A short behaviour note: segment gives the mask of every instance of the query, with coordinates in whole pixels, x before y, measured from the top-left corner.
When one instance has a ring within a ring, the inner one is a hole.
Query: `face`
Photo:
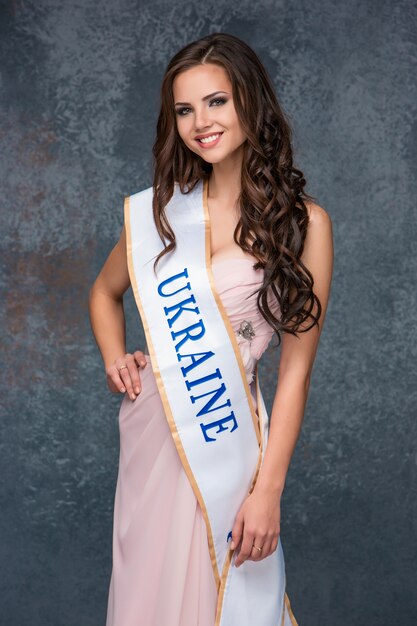
[[[214,64],[206,64],[193,67],[184,71],[175,78],[173,84],[173,90],[177,127],[180,137],[188,148],[210,163],[219,163],[232,156],[236,156],[247,137],[243,132],[235,110],[232,95],[232,86],[224,68]]]

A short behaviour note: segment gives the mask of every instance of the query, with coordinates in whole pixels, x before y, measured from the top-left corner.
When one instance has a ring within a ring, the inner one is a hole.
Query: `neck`
[[[213,169],[210,175],[208,193],[210,199],[217,201],[224,206],[234,206],[240,194],[241,188],[241,154],[239,150],[239,154],[234,153],[222,162],[213,164]]]

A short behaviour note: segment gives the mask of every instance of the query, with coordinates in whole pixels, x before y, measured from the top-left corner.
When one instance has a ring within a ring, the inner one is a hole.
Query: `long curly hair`
[[[152,152],[154,169],[153,192],[153,213],[156,226],[164,246],[154,262],[154,269],[162,256],[176,248],[175,235],[167,219],[164,209],[173,195],[175,183],[179,184],[182,193],[190,193],[199,181],[209,178],[212,166],[186,146],[177,132],[173,93],[173,81],[181,72],[201,64],[212,63],[224,68],[232,85],[232,95],[236,113],[247,138],[244,143],[241,176],[241,191],[238,201],[240,216],[233,235],[235,243],[257,259],[253,269],[264,269],[263,282],[257,292],[257,305],[261,314],[275,331],[279,346],[283,331],[295,335],[318,325],[321,314],[321,304],[313,289],[313,276],[301,259],[309,219],[305,200],[316,200],[304,191],[305,181],[303,173],[293,165],[292,132],[289,122],[277,99],[273,85],[263,65],[252,48],[235,36],[224,33],[213,33],[183,47],[170,61],[164,75],[161,88],[161,107],[157,124],[157,133]],[[273,314],[267,301],[271,289],[278,302],[279,317]]]

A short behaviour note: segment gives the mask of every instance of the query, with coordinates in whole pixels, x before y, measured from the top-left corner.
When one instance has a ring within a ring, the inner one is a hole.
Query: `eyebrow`
[[[205,101],[216,95],[220,93],[225,93],[223,94],[229,95],[227,92],[223,91],[216,91],[202,98],[202,101]],[[176,101],[175,106],[180,105],[188,105],[191,103],[185,102],[177,102]]]

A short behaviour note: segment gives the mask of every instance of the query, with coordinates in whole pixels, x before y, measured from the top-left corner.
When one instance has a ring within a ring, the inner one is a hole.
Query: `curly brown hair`
[[[156,258],[154,268],[162,256],[175,249],[176,244],[175,235],[167,219],[164,208],[172,197],[176,181],[182,193],[191,192],[198,181],[208,179],[213,166],[191,150],[181,141],[177,130],[173,94],[173,81],[181,72],[201,64],[212,63],[224,68],[232,85],[232,95],[236,112],[247,139],[244,143],[241,176],[241,190],[239,198],[240,216],[234,232],[234,242],[258,260],[253,269],[264,268],[263,283],[257,291],[257,305],[261,314],[276,332],[279,346],[283,331],[295,335],[318,325],[321,314],[321,304],[313,289],[313,276],[301,260],[309,219],[305,202],[316,198],[304,192],[305,180],[303,173],[293,165],[292,134],[291,126],[276,96],[273,85],[262,63],[252,48],[236,36],[224,33],[213,33],[183,47],[170,61],[164,75],[161,88],[161,107],[157,124],[157,135],[153,148],[154,166],[153,195],[153,213],[156,226],[165,247]],[[279,304],[279,318],[272,313],[268,304],[268,294],[271,289]],[[310,318],[312,322],[307,326],[303,323]]]

